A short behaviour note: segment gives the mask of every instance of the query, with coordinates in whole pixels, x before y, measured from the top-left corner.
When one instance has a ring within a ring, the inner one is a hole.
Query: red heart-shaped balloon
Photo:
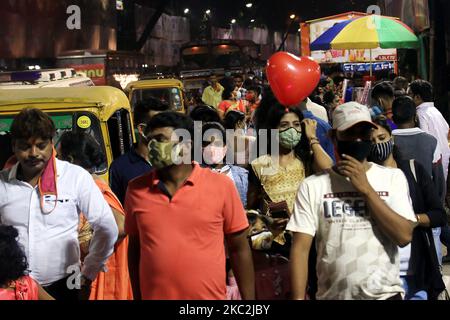
[[[268,80],[274,94],[280,103],[285,106],[293,106],[298,104],[307,98],[314,90],[320,81],[321,71],[319,64],[309,57],[298,57],[292,54],[285,52],[278,52],[271,57],[268,61],[266,71]]]

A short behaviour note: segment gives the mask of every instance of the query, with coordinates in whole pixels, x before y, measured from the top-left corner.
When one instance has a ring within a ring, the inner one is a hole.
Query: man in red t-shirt
[[[193,122],[185,116],[174,112],[167,112],[155,116],[149,123],[151,130],[149,136],[150,160],[155,170],[130,182],[125,199],[126,220],[125,227],[130,238],[129,247],[129,268],[135,299],[192,300],[211,300],[226,299],[226,262],[224,243],[226,242],[233,270],[243,299],[254,299],[254,273],[251,253],[247,238],[248,221],[237,191],[231,179],[191,162],[192,146],[191,140],[185,138],[180,143],[180,137],[187,132],[193,137]]]

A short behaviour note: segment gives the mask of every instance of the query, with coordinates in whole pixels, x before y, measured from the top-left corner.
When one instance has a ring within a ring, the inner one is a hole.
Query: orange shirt
[[[91,288],[90,300],[133,300],[133,297],[128,268],[128,237],[116,243],[114,252],[107,262],[106,267],[108,271],[106,272],[100,272],[95,280],[92,284]],[[94,179],[97,185],[101,191],[105,199],[110,206],[119,212],[125,215],[124,210],[119,200],[104,181],[100,179]]]
[[[246,108],[244,103],[242,100],[238,101],[223,100],[219,105],[217,108],[225,113],[231,109],[232,110],[240,111],[241,112],[246,113]]]
[[[226,300],[226,275],[224,241],[224,235],[238,232],[248,228],[248,221],[237,191],[231,179],[195,164],[191,175],[171,199],[164,190],[164,186],[157,177],[157,172],[153,171],[130,182],[126,196],[125,204],[126,216],[125,229],[128,234],[138,236],[140,240],[140,284],[142,299],[151,300]]]

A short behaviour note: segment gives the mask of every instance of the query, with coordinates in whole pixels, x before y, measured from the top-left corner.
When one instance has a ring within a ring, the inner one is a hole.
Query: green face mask
[[[290,128],[286,130],[279,133],[279,140],[280,144],[283,148],[291,150],[295,148],[300,142],[302,136],[301,132],[299,132],[294,128]]]
[[[155,140],[151,140],[148,146],[149,150],[149,160],[152,166],[156,169],[160,169],[168,167],[174,165],[177,159],[175,159],[171,156],[177,157],[179,156],[180,150],[179,143],[173,142],[159,142]]]

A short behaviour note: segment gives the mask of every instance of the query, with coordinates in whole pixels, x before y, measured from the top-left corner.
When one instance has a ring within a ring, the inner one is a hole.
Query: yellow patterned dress
[[[263,191],[262,214],[269,215],[269,203],[274,203],[286,201],[291,214],[293,212],[295,200],[300,183],[305,179],[305,167],[301,160],[297,158],[286,167],[280,166],[276,158],[270,155],[266,155],[254,160],[251,164],[252,170],[259,181]],[[284,233],[281,234],[274,239],[270,237],[270,233],[266,233],[266,236],[252,238],[253,249],[268,249],[269,243],[274,241],[283,246],[286,241]],[[251,234],[261,233],[264,229],[268,230],[266,224],[259,218],[252,227]]]

